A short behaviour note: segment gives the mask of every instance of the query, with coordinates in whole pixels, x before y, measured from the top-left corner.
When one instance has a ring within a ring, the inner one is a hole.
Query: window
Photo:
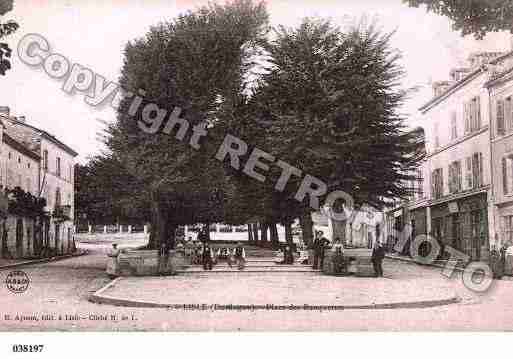
[[[481,127],[481,122],[480,103],[480,97],[476,97],[472,99],[472,103],[473,109],[472,107],[473,119],[473,125],[472,130],[475,131],[479,130]]]
[[[50,186],[46,186],[44,190],[45,196],[45,198],[47,202],[47,206],[51,208],[52,190]]]
[[[473,98],[468,102],[464,104],[465,131],[465,134],[471,133],[476,131],[481,128],[481,118],[480,103],[480,99],[478,96]]]
[[[49,151],[45,150],[43,152],[43,169],[46,171],[48,171],[48,152]]]
[[[505,134],[505,115],[504,102],[502,99],[497,101],[496,109],[497,113],[496,115],[497,131],[497,135],[500,136]]]
[[[449,191],[451,194],[456,193],[461,191],[462,187],[462,180],[461,161],[453,161],[449,166]]]
[[[61,161],[60,157],[57,157],[56,160],[56,175],[60,177],[61,175]]]
[[[6,187],[10,187],[13,183],[13,174],[11,169],[9,167],[7,170]]]
[[[505,195],[509,194],[508,177],[508,162],[509,162],[507,158],[503,158],[502,161],[502,172],[503,190],[503,194]]]
[[[27,168],[28,168],[32,167],[30,166],[30,162],[27,163]]]
[[[465,162],[466,174],[465,179],[466,177],[466,188],[468,189],[472,189],[473,187],[472,167],[472,157],[467,157]]]
[[[483,180],[483,161],[482,154],[480,153],[475,153],[472,157],[472,175],[473,187],[471,188],[478,188],[483,186],[484,185]]]
[[[423,180],[422,171],[421,169],[417,169],[416,173],[417,179],[417,186],[418,184],[417,193],[417,198],[421,199],[425,198],[424,197]]]
[[[11,152],[9,152],[8,155],[8,159],[11,159]]]
[[[443,194],[443,170],[444,169],[440,168],[435,170],[434,170],[432,174],[432,195],[434,199],[442,198]]]
[[[453,140],[457,139],[458,135],[457,130],[457,115],[455,111],[454,110],[451,114],[451,140]]]
[[[513,122],[512,109],[513,111],[512,103],[512,99],[513,98],[509,97],[505,99],[504,108],[504,112],[505,132],[509,133],[513,131]]]
[[[440,147],[439,130],[439,123],[435,123],[434,130],[434,143],[435,149]]]
[[[503,242],[508,241],[513,241],[513,216],[507,216],[503,217]]]
[[[55,194],[55,208],[60,207],[61,205],[61,197],[60,188],[57,188]]]
[[[506,195],[513,194],[513,158],[511,157],[504,157],[502,160],[502,176],[503,190],[503,194]]]

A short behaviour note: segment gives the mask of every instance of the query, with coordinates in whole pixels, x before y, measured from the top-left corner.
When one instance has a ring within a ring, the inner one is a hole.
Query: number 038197
[[[42,352],[44,348],[44,345],[28,345],[16,344],[12,346],[12,351],[16,353],[28,353],[35,352],[33,353]]]

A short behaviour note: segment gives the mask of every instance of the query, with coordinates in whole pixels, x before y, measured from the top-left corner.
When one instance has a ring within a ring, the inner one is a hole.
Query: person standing
[[[238,242],[238,243],[234,250],[234,259],[237,264],[239,270],[241,270],[244,268],[245,264],[245,252],[244,247],[243,247],[241,242]]]
[[[209,237],[208,232],[209,229],[208,226],[204,226],[206,227],[203,227],[201,231],[200,231],[198,235],[198,239],[201,243],[205,243],[208,242]]]
[[[294,257],[293,252],[290,246],[288,245],[286,245],[283,249],[283,257],[282,261],[278,262],[278,264],[286,264],[290,265],[294,263]]]
[[[314,251],[314,258],[313,269],[320,269],[322,270],[324,262],[325,250],[325,249],[329,244],[329,240],[324,237],[322,231],[318,231],[316,234],[316,238],[314,241],[313,247]]]
[[[343,254],[344,250],[344,246],[339,237],[335,237],[331,251],[334,253],[332,255],[334,267],[334,273],[338,275],[347,273],[346,262]]]
[[[380,241],[376,241],[372,252],[372,256],[371,258],[376,276],[377,277],[383,277],[383,271],[382,264],[383,260],[385,257],[385,251]]]
[[[213,266],[213,252],[208,243],[205,243],[203,248],[202,255],[202,261],[204,270],[212,270]]]

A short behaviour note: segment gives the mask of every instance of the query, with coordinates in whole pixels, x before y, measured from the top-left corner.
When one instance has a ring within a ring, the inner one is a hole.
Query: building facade
[[[513,65],[513,53],[475,53],[468,59],[469,66],[451,71],[451,80],[433,84],[434,98],[420,108],[421,121],[426,135],[426,159],[419,170],[422,175],[419,186],[423,187],[423,196],[402,204],[387,213],[387,233],[392,234],[390,242],[396,241],[398,232],[408,236],[410,240],[420,234],[429,234],[438,240],[442,246],[449,246],[468,255],[471,261],[486,261],[497,234],[496,217],[496,198],[495,193],[497,173],[496,159],[492,158],[493,114],[494,105],[488,87],[497,67],[507,67]],[[409,225],[409,231],[404,231],[405,225]]]
[[[492,161],[493,185],[495,228],[495,236],[491,244],[497,248],[503,245],[513,245],[513,101],[513,64],[509,63],[504,66],[500,66],[494,69],[495,72],[486,86],[489,92],[491,107],[491,141]]]
[[[45,215],[40,218],[14,218],[9,214],[6,221],[7,239],[7,247],[15,250],[9,250],[9,257],[27,257],[43,253],[52,254],[62,254],[69,253],[74,250],[73,235],[74,191],[74,180],[73,176],[74,162],[77,153],[69,147],[50,134],[27,123],[25,117],[16,117],[10,116],[8,108],[3,107],[0,116],[2,123],[2,143],[0,169],[0,180],[3,187],[11,189],[17,186],[36,197],[46,199]]]

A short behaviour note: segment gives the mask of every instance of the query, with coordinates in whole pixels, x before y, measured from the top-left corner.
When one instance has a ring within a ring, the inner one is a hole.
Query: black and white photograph
[[[513,2],[509,0],[78,0],[0,0],[0,333],[269,332],[512,332],[513,323]],[[7,341],[10,354],[45,353],[44,342]]]

